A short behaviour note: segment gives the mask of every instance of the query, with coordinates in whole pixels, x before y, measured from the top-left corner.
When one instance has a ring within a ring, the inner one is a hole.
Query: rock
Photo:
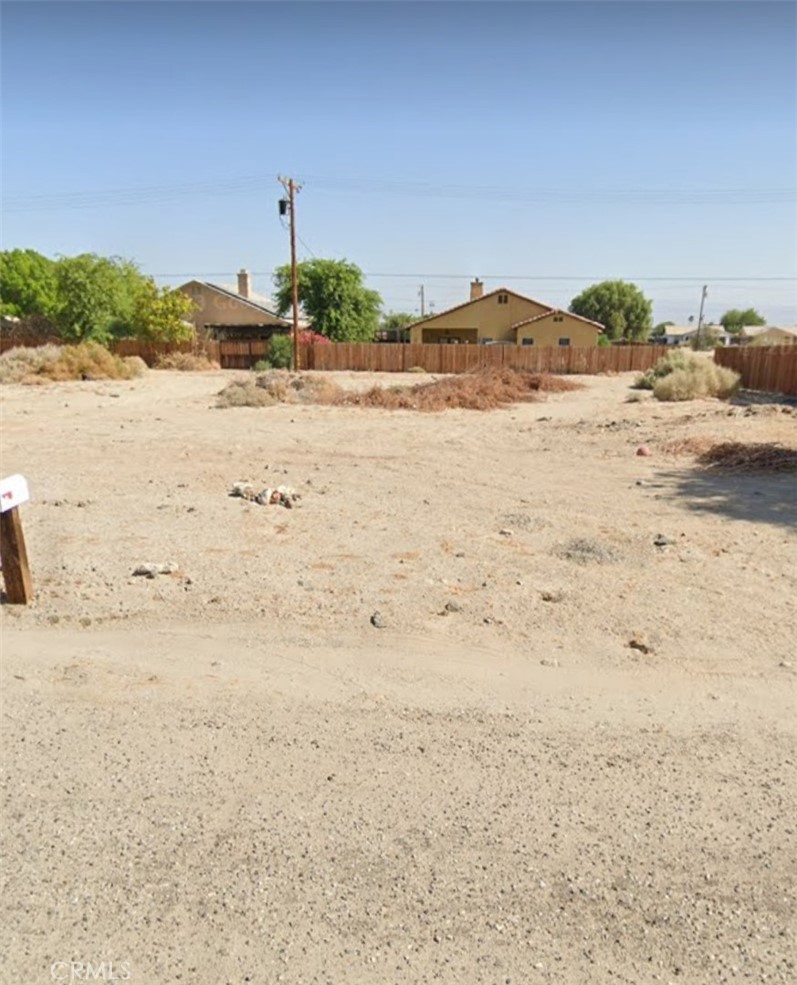
[[[669,546],[673,545],[675,541],[671,539],[660,533],[656,535],[653,541],[653,544],[658,547]]]
[[[255,497],[254,489],[251,483],[243,481],[234,482],[228,496],[234,497],[238,497],[250,500],[254,499]]]
[[[561,592],[543,591],[541,593],[541,600],[548,602],[557,602],[561,601],[563,596]]]
[[[642,457],[647,457],[652,454],[649,446],[645,445],[640,445],[636,451],[636,455]]]
[[[512,530],[507,528],[503,528],[499,530],[499,535],[506,537],[511,537],[513,534]]]
[[[543,658],[540,662],[541,665],[545,667],[558,668],[560,665],[558,660],[553,658]]]
[[[793,665],[791,661],[785,660],[781,660],[779,664],[780,667],[786,669],[791,669]]]
[[[653,648],[649,641],[645,633],[635,633],[629,641],[628,646],[632,649],[636,650],[645,654],[649,654],[654,652]]]
[[[462,611],[462,606],[458,602],[454,601],[448,601],[444,607],[446,612],[458,612]]]
[[[138,565],[132,572],[133,576],[141,576],[153,579],[160,574],[170,574],[178,570],[178,566],[175,562],[157,563],[148,562]]]
[[[370,618],[370,622],[372,626],[378,629],[386,628],[386,623],[383,617],[380,612],[375,611]]]

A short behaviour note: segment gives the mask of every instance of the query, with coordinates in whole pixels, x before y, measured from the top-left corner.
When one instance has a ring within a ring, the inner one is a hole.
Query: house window
[[[508,304],[508,294],[502,293],[498,295],[498,304]]]
[[[529,346],[534,344],[534,338],[528,337],[526,337],[522,339],[522,343],[520,343],[524,346]]]
[[[561,337],[558,341],[558,346],[570,346],[570,337]]]
[[[553,320],[555,322],[563,322],[564,318],[563,319],[563,315],[554,315]]]

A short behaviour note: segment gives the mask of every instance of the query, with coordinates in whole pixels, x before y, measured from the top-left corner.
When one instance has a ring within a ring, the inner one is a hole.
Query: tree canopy
[[[667,328],[675,324],[674,322],[670,321],[664,321],[655,325],[652,330],[651,335],[656,337],[661,336],[667,334]]]
[[[132,332],[133,314],[136,306],[138,293],[143,290],[146,280],[131,261],[103,257],[93,254],[82,254],[74,257],[62,257],[56,264],[57,299],[53,317],[62,337],[71,341],[91,340],[106,343],[114,336]]]
[[[570,312],[600,323],[604,326],[606,334],[610,339],[643,340],[647,338],[652,326],[652,304],[635,285],[619,280],[611,280],[592,285],[572,300],[569,308]]]
[[[297,273],[299,302],[314,331],[334,341],[368,342],[373,339],[378,327],[381,298],[378,292],[365,288],[362,272],[359,267],[344,260],[314,259],[299,263]],[[292,307],[292,286],[290,265],[285,264],[274,271],[275,294],[280,316],[286,316]]]
[[[720,319],[720,323],[727,332],[735,334],[741,331],[742,327],[748,325],[753,326],[766,324],[766,318],[753,308],[746,309],[730,309],[723,314]]]
[[[55,309],[57,286],[55,273],[55,262],[32,249],[15,249],[0,252],[0,314],[21,317],[34,315],[46,317],[50,317]]]
[[[113,337],[136,336],[149,341],[178,341],[190,338],[193,330],[186,320],[193,308],[193,302],[180,292],[157,288],[153,280],[143,274],[133,261],[117,257],[104,257],[89,253],[52,260],[31,249],[15,249],[0,253],[0,313],[21,318],[29,325],[34,318],[48,326],[53,333],[68,341],[91,340],[107,344]]]
[[[147,280],[137,294],[132,317],[133,334],[144,341],[157,342],[174,342],[189,341],[193,336],[194,326],[187,320],[196,308],[195,302],[181,291],[164,288],[159,289],[152,280]]]
[[[418,316],[416,315],[404,312],[390,312],[383,314],[379,328],[381,332],[387,333],[387,337],[406,340],[409,334],[405,330],[409,325],[418,320]]]

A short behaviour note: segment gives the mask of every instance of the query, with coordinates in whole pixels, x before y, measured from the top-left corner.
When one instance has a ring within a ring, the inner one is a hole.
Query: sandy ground
[[[687,437],[796,443],[797,414],[777,405],[628,403],[630,376],[587,378],[585,390],[495,412],[410,413],[308,406],[219,410],[213,397],[233,374],[151,373],[140,381],[3,388],[2,472],[26,474],[34,496],[22,513],[38,596],[29,608],[2,606],[3,790],[2,982],[87,981],[88,963],[135,985],[253,983],[683,983],[797,982],[797,750],[795,716],[795,479],[718,477],[661,450],[666,441]],[[263,507],[226,495],[237,480],[294,486],[303,496],[295,509]],[[141,562],[174,563],[178,570],[149,579],[131,574]],[[347,385],[367,386],[372,377],[334,374]]]

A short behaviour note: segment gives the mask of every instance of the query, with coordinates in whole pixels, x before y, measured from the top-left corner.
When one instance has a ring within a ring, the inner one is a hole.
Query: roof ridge
[[[426,322],[432,319],[437,318],[486,299],[494,295],[501,293],[511,294],[516,297],[522,300],[536,304],[547,309],[547,314],[555,310],[549,305],[534,298],[522,294],[509,288],[503,287],[499,287],[480,296],[458,304],[420,319],[406,326],[406,330]]]
[[[510,330],[514,330],[518,328],[538,320],[558,314],[562,314],[582,321],[595,326],[603,333],[605,326],[598,322],[579,315],[562,308],[553,308],[550,310],[515,323],[510,326]]]

